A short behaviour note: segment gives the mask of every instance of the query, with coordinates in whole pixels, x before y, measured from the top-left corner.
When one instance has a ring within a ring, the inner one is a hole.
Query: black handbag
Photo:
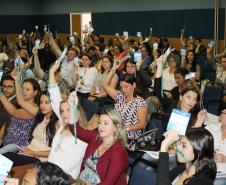
[[[160,148],[163,134],[166,130],[165,126],[163,122],[164,119],[168,119],[166,118],[169,117],[169,114],[164,113],[161,108],[160,106],[154,113],[152,113],[146,126],[142,135],[132,141],[135,145],[135,149],[136,151],[141,150],[158,151]]]

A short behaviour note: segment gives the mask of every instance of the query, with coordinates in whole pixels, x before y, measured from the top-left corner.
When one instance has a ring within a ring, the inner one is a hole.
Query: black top
[[[163,125],[165,128],[166,129],[169,119],[170,115],[171,115],[172,111],[173,108],[177,108],[178,101],[173,100],[175,99],[169,99],[163,92],[163,97],[161,94],[161,80],[162,78],[160,77],[155,79],[154,90],[155,95],[158,97],[162,105],[163,110],[165,114],[169,115],[168,117],[166,116],[164,120],[162,120]],[[197,106],[195,106],[192,111],[191,114],[190,120],[189,121],[188,128],[192,127],[196,122],[197,118],[197,114],[199,111]],[[178,92],[179,94],[179,89]]]
[[[177,177],[179,175],[185,170],[185,165],[179,165],[174,168],[170,171],[169,170],[169,154],[166,152],[160,152],[159,157],[159,159],[157,171],[157,185],[172,185],[172,183]],[[213,185],[213,180],[203,174],[201,175],[199,175],[191,177],[190,179],[185,182],[185,185]]]

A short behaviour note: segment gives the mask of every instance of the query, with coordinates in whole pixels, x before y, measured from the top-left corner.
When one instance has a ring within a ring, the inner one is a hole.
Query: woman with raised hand
[[[0,100],[2,103],[7,112],[12,116],[9,127],[8,127],[6,136],[4,137],[3,142],[3,146],[0,150],[0,153],[12,152],[16,152],[19,150],[17,146],[21,147],[25,147],[29,144],[32,131],[32,130],[34,126],[34,119],[38,112],[39,108],[40,92],[41,92],[39,84],[35,79],[28,79],[24,80],[21,88],[20,76],[20,72],[16,72],[18,74],[12,73],[12,75],[15,79],[16,89],[16,93],[17,101],[21,108],[17,108],[6,98],[2,92],[0,94]]]
[[[86,130],[81,127],[79,123],[76,124],[76,131],[78,138],[88,143],[88,144],[83,161],[81,172],[78,179],[77,178],[78,183],[85,183],[88,185],[96,184],[101,185],[127,185],[125,171],[127,167],[128,163],[128,157],[127,152],[125,147],[127,142],[126,132],[126,128],[122,121],[121,117],[119,113],[113,109],[106,109],[101,113],[98,125],[98,131],[90,130]],[[73,134],[74,132],[74,125],[70,125],[70,129]],[[71,110],[74,107],[70,107]]]
[[[179,100],[178,102],[174,100],[167,97],[162,90],[162,82],[161,84],[162,76],[162,69],[163,57],[159,57],[157,60],[157,66],[156,77],[154,87],[154,91],[156,95],[159,99],[163,107],[163,111],[167,114],[169,114],[169,116],[168,117],[164,117],[163,121],[162,119],[164,129],[166,129],[169,118],[173,108],[177,108],[184,112],[188,112],[192,114],[191,115],[188,126],[188,129],[192,127],[201,127],[205,119],[205,115],[206,111],[205,109],[200,111],[198,109],[197,103],[199,102],[201,93],[197,86],[191,83],[186,83],[182,89],[180,91]]]
[[[115,106],[115,110],[119,112],[121,115],[123,123],[124,124],[126,125],[128,133],[128,141],[135,139],[141,135],[144,128],[145,128],[147,121],[147,107],[145,102],[144,99],[137,95],[135,90],[136,86],[136,79],[133,75],[125,74],[121,76],[119,80],[120,82],[120,86],[121,90],[119,91],[114,88],[110,86],[110,82],[117,69],[117,68],[121,65],[116,62],[115,62],[112,68],[106,77],[103,83],[103,86],[108,95],[111,97],[116,101]]]
[[[47,161],[48,156],[50,152],[53,139],[56,132],[59,127],[59,124],[58,119],[54,112],[53,112],[51,104],[47,91],[41,94],[40,101],[40,109],[36,117],[35,118],[34,129],[33,131],[31,143],[25,147],[20,148],[20,152],[19,153],[15,153],[9,152],[4,154],[4,156],[8,158],[12,161],[13,161],[13,166],[18,166],[22,165],[31,164],[39,160],[43,161]]]
[[[71,175],[73,179],[77,178],[80,172],[81,165],[85,152],[87,145],[86,143],[76,138],[76,144],[75,142],[75,138],[69,129],[70,116],[69,103],[71,101],[65,100],[62,101],[62,97],[56,80],[55,74],[58,69],[60,65],[60,62],[56,61],[54,65],[51,68],[49,72],[49,89],[48,89],[50,96],[52,106],[54,111],[61,123],[60,127],[53,139],[52,146],[48,159],[48,161],[53,163],[61,167],[67,174]],[[82,125],[86,125],[86,120],[82,110],[79,105],[77,110],[78,114],[77,118]]]
[[[202,184],[209,185],[213,185],[216,175],[216,165],[214,161],[214,139],[211,133],[205,129],[201,128],[191,128],[186,134],[179,139],[179,138],[175,130],[170,130],[165,133],[165,138],[162,143],[160,151],[159,158],[157,173],[157,185],[198,185]],[[174,168],[169,172],[169,157],[168,150],[171,145],[176,142],[176,149],[177,159],[180,164]]]

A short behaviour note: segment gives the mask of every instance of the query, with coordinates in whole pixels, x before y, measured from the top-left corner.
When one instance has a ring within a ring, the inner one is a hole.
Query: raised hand
[[[169,129],[168,131],[164,133],[165,138],[162,142],[161,146],[161,150],[159,151],[163,152],[167,152],[170,145],[172,145],[175,141],[179,140],[179,137],[176,130],[174,129]]]
[[[55,73],[58,69],[60,65],[60,62],[58,61],[57,60],[51,68],[50,67],[49,73],[51,74],[55,74]]]
[[[69,105],[71,106],[76,105],[76,107],[78,103],[78,99],[76,91],[74,91],[70,93],[68,100]]]
[[[185,30],[185,28],[181,29],[181,34],[184,34]]]

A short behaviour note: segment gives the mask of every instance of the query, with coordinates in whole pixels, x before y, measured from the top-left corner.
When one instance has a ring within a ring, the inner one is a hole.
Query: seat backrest
[[[224,88],[223,84],[219,83],[212,82],[208,82],[205,87],[203,94],[203,100],[204,106],[207,110],[208,112],[213,114],[218,115],[221,101],[222,101]]]
[[[155,185],[156,183],[156,171],[155,167],[153,167],[147,163],[146,164],[145,159],[139,159],[135,164],[132,169],[129,180],[128,185],[147,185],[151,184]]]
[[[204,89],[203,96],[203,100],[208,102],[214,100],[221,101],[221,100],[223,96],[223,91],[224,89],[223,84],[219,83],[211,82],[207,82],[207,83]]]

